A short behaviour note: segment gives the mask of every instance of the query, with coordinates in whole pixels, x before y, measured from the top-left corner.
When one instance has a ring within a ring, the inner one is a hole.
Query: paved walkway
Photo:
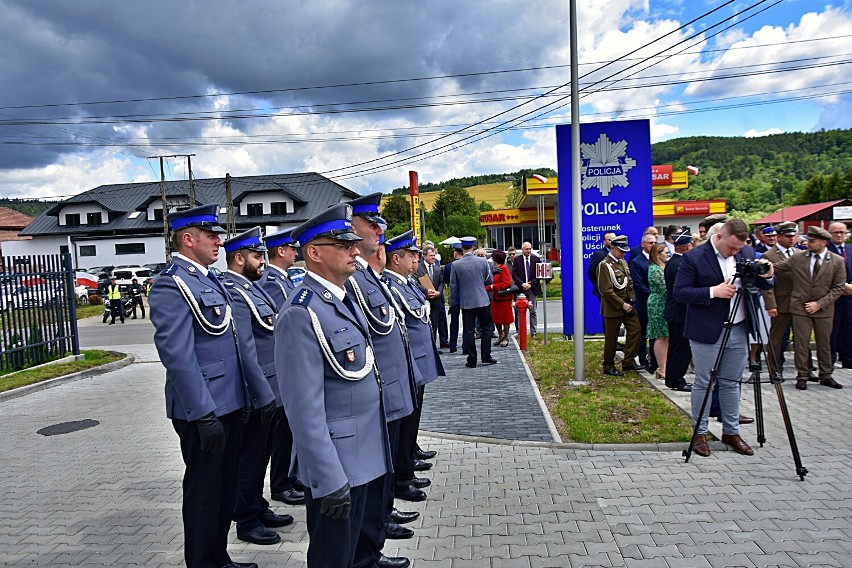
[[[679,451],[613,451],[534,442],[514,443],[434,435],[421,440],[426,448],[438,450],[428,501],[404,507],[422,512],[412,540],[389,542],[385,553],[409,555],[415,567],[484,567],[671,566],[852,566],[852,450],[844,434],[850,415],[852,371],[836,372],[847,388],[839,392],[815,385],[806,391],[785,390],[808,477],[798,482],[773,391],[764,389],[768,442],[750,458],[719,449],[709,458],[694,457],[685,465]],[[182,467],[177,438],[163,412],[163,370],[151,345],[125,346],[138,362],[119,370],[0,403],[0,456],[0,566],[182,566],[180,504]],[[427,388],[428,428],[459,432],[467,421],[469,433],[510,432],[522,412],[509,412],[494,400],[501,388],[485,386],[495,380],[495,366],[470,372],[450,361],[451,375]],[[232,534],[230,552],[236,560],[257,562],[262,566],[304,566],[307,543],[303,509],[280,507],[279,512],[293,512],[298,522],[281,531],[283,541],[272,548],[242,543]],[[44,437],[35,432],[54,423],[87,419],[100,421],[97,427],[63,435]],[[532,386],[519,376],[504,404],[523,403],[523,414],[536,412],[521,391]],[[504,368],[518,354],[509,348],[494,352]],[[545,432],[533,419],[516,431],[525,434]],[[743,427],[748,441],[754,442],[754,425]],[[514,369],[499,380],[519,375]]]

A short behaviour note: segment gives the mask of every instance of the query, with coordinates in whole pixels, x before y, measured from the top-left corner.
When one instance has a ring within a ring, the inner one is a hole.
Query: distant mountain
[[[56,204],[56,201],[37,200],[29,199],[0,198],[0,207],[5,207],[23,213],[32,217],[36,217],[42,212]]]

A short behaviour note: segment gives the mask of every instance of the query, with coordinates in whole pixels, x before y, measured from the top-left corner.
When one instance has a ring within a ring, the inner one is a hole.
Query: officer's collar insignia
[[[330,291],[326,289],[324,289],[321,293],[322,297],[327,300],[332,300],[332,295]]]
[[[187,268],[188,271],[192,273],[193,273],[197,270],[196,269],[193,265],[189,265]]]
[[[250,289],[251,285],[248,283],[244,283],[243,286],[246,289]]]

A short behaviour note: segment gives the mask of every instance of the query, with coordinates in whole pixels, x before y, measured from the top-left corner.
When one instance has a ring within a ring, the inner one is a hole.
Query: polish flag
[[[698,176],[699,169],[697,167],[693,166],[687,166],[687,170],[690,174]]]
[[[549,180],[545,176],[538,174],[533,174],[532,177],[533,178],[537,180],[541,183],[545,183]]]
[[[91,288],[96,289],[98,286],[98,282],[97,278],[93,275],[83,272],[78,271],[75,275],[76,285],[82,285]]]

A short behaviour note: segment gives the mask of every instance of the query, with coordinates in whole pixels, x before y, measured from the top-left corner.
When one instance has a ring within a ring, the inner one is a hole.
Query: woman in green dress
[[[647,337],[654,340],[653,345],[654,352],[658,365],[656,375],[659,379],[664,380],[668,343],[668,326],[664,315],[666,299],[666,288],[664,276],[664,267],[669,258],[669,249],[664,243],[655,244],[649,254],[648,280],[650,292],[647,305],[648,314]]]

